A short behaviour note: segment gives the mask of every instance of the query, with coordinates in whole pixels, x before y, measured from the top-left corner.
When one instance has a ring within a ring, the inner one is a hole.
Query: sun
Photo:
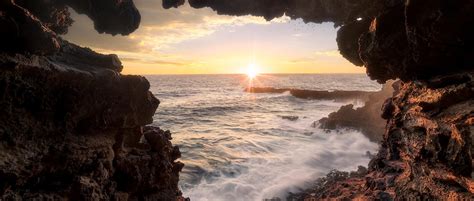
[[[257,65],[255,64],[249,64],[247,67],[247,71],[246,73],[249,78],[252,79],[256,78],[259,74],[259,70]]]

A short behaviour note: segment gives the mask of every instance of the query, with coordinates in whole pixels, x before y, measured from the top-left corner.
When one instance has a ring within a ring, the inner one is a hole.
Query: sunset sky
[[[161,7],[161,0],[135,0],[135,4],[140,11],[142,16],[140,28],[129,36],[114,36],[97,33],[93,28],[92,21],[83,15],[72,14],[75,21],[65,38],[80,45],[89,47],[101,53],[113,53],[119,55],[123,63],[125,74],[215,74],[244,73],[250,63],[259,67],[259,73],[365,73],[364,68],[356,67],[344,59],[338,52],[335,38],[337,31],[331,23],[323,24],[306,24],[299,20],[293,21],[286,17],[282,17],[269,22],[259,17],[246,16],[242,17],[220,16],[210,9],[193,9],[188,5],[175,9],[166,10]]]

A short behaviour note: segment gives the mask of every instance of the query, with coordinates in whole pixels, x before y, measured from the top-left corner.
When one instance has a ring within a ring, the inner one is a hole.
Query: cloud
[[[338,60],[342,58],[342,56],[339,52],[338,50],[326,50],[322,51],[317,51],[313,53],[313,54],[306,57],[301,57],[289,60],[288,62],[290,63],[299,64],[310,63],[314,63],[324,61]]]
[[[116,54],[126,62],[163,65],[173,65],[182,66],[186,64],[194,65],[196,62],[187,60],[179,55],[172,55],[163,53],[171,49],[177,44],[187,41],[204,37],[212,34],[220,30],[231,30],[239,26],[243,26],[249,24],[256,24],[265,25],[273,23],[283,23],[287,22],[291,19],[285,16],[268,22],[263,17],[247,16],[238,17],[232,16],[221,16],[217,14],[209,8],[199,9],[193,9],[188,5],[175,9],[166,10],[162,8],[160,0],[135,0],[135,3],[142,16],[142,21],[138,30],[128,36],[114,36],[98,33],[94,30],[92,21],[85,16],[72,12],[72,16],[75,21],[69,32],[64,38],[78,44],[89,47],[99,52]]]
[[[300,33],[296,33],[296,34],[291,35],[294,37],[302,37],[304,35]]]
[[[120,59],[125,62],[129,62],[149,64],[167,65],[178,66],[184,66],[187,64],[183,63],[170,61],[159,60],[155,59],[150,60],[138,58],[129,58],[125,57],[125,58]]]
[[[143,26],[135,33],[133,35],[141,40],[139,43],[140,47],[155,51],[163,50],[171,46],[182,42],[199,38],[212,34],[219,30],[250,24],[259,24],[282,23],[286,21],[280,19],[270,22],[267,21],[261,17],[249,16],[240,17],[230,16],[219,16],[205,9],[201,10],[194,10],[188,6],[178,8],[170,15],[176,15],[175,18],[171,18],[167,23],[161,22],[157,24],[147,23]],[[156,13],[159,14],[163,12],[161,11]],[[167,15],[169,19],[169,12]]]
[[[327,57],[341,57],[341,55],[339,51],[337,50],[329,50],[327,51],[318,51],[314,53],[315,56],[322,57],[320,56]]]

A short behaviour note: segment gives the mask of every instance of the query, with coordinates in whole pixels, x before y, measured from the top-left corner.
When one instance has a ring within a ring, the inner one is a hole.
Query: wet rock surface
[[[291,193],[287,196],[286,200],[290,201],[307,200],[314,200],[335,199],[346,200],[357,199],[357,197],[349,193],[351,192],[363,190],[364,186],[364,177],[367,173],[367,167],[359,166],[357,171],[349,172],[344,172],[336,170],[333,170],[324,177],[318,179],[312,184],[310,188],[298,193]],[[349,189],[345,191],[341,191],[341,187],[345,187]]]
[[[472,139],[474,112],[474,73],[469,73],[451,77],[435,78],[425,83],[417,82],[409,82],[401,83],[399,91],[385,103],[383,112],[388,123],[383,139],[380,151],[370,163],[367,174],[353,178],[332,179],[336,182],[315,182],[321,187],[307,190],[297,196],[295,200],[326,199],[339,199],[386,200],[411,200],[415,199],[436,200],[474,200],[474,188],[472,160]],[[470,81],[461,83],[455,82],[466,75],[470,77]]]
[[[359,130],[372,141],[378,143],[382,141],[387,121],[382,118],[382,108],[387,98],[391,97],[394,92],[393,88],[398,88],[399,83],[387,82],[381,91],[371,94],[368,98],[363,107],[356,108],[351,104],[343,106],[337,111],[330,114],[325,118],[320,119],[318,122],[320,128],[331,130],[342,128],[349,128]]]
[[[376,93],[375,92],[357,91],[327,91],[305,90],[299,89],[283,88],[261,87],[251,87],[245,89],[246,92],[251,93],[282,93],[289,92],[293,96],[297,98],[308,99],[331,100],[338,100],[359,99],[364,101],[368,100],[371,95]]]

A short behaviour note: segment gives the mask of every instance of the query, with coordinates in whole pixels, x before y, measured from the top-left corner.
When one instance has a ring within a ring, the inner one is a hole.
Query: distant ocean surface
[[[165,75],[147,76],[151,84],[151,90],[161,103],[154,117],[154,125],[173,132],[173,143],[179,147],[182,153],[181,161],[186,165],[181,174],[180,186],[185,196],[194,201],[248,201],[279,197],[284,201],[288,191],[296,192],[317,178],[323,176],[333,169],[348,171],[356,170],[358,165],[366,166],[369,161],[366,151],[376,152],[378,145],[371,142],[359,132],[350,130],[328,133],[321,129],[312,127],[314,122],[337,110],[340,106],[350,103],[360,106],[364,104],[356,101],[340,102],[325,100],[308,100],[292,97],[289,93],[277,94],[252,94],[244,92],[244,88],[251,84],[255,86],[320,90],[353,90],[376,91],[381,89],[381,85],[368,79],[365,75],[336,74],[332,75],[262,75],[251,82],[243,75]],[[297,116],[299,120],[291,121],[285,117]]]

